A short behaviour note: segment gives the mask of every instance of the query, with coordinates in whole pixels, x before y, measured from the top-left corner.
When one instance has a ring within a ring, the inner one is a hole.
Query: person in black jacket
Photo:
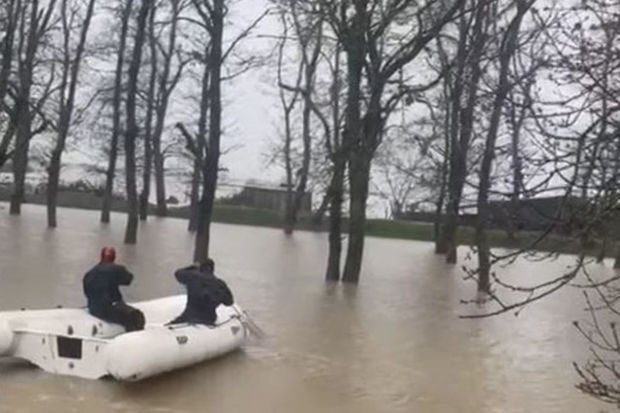
[[[214,263],[212,259],[208,259],[203,263],[179,269],[175,273],[175,277],[178,282],[186,286],[187,290],[187,302],[186,307],[182,314],[169,324],[185,323],[214,325],[217,319],[216,308],[221,304],[228,306],[233,305],[234,301],[232,293],[225,282],[214,275]]]
[[[126,304],[119,290],[120,285],[130,285],[134,276],[123,266],[114,263],[116,255],[114,248],[104,247],[101,251],[101,259],[99,263],[86,273],[83,279],[83,287],[88,303],[88,309],[91,315],[106,321],[124,326],[128,332],[142,330],[145,324],[145,317],[141,311]]]

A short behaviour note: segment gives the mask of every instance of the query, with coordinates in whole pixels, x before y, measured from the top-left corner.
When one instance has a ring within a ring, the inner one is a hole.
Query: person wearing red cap
[[[109,322],[123,325],[128,332],[144,329],[145,319],[143,313],[139,310],[130,306],[125,303],[119,290],[120,285],[130,285],[134,275],[123,266],[115,263],[116,255],[115,249],[111,247],[104,247],[100,254],[100,262],[87,272],[83,279],[83,287],[88,303],[89,312],[94,316]]]

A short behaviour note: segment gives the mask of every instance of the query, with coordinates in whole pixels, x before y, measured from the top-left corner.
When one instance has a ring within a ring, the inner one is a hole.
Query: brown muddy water
[[[461,269],[447,266],[428,243],[369,238],[360,286],[326,285],[323,281],[327,247],[326,235],[300,232],[288,238],[279,230],[216,224],[213,228],[213,254],[219,275],[228,281],[238,301],[270,335],[265,341],[250,343],[243,350],[211,362],[135,384],[121,384],[110,380],[92,381],[51,375],[29,366],[11,361],[0,361],[0,412],[312,412],[364,413],[369,412],[505,412],[600,412],[603,406],[574,389],[577,378],[571,364],[588,356],[588,346],[570,323],[585,316],[579,292],[569,288],[524,311],[519,317],[510,315],[480,320],[462,320],[458,316],[472,310],[459,301],[472,297],[474,287],[463,280]],[[84,305],[80,277],[96,260],[99,248],[106,243],[116,245],[120,260],[137,276],[134,284],[123,290],[127,300],[140,300],[183,292],[172,276],[174,269],[189,262],[193,244],[184,220],[152,219],[141,227],[137,247],[122,246],[125,218],[114,214],[111,227],[98,224],[98,213],[66,209],[59,210],[60,229],[46,231],[44,207],[25,206],[22,217],[9,217],[6,206],[0,210],[0,310]],[[570,256],[554,263],[520,262],[504,271],[528,281],[561,270]]]

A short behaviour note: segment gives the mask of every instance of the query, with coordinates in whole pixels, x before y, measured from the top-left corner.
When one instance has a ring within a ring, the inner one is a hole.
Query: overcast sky
[[[222,143],[223,149],[238,144],[242,146],[223,156],[223,163],[230,171],[229,176],[234,179],[256,179],[279,180],[284,176],[282,170],[276,166],[267,164],[267,155],[270,145],[278,136],[277,122],[280,116],[280,109],[275,95],[277,89],[270,68],[256,69],[241,77],[224,84],[224,91],[227,104],[224,109],[224,135]],[[244,0],[237,3],[231,11],[230,20],[235,27],[228,27],[229,39],[253,21],[264,12],[269,3],[265,0]],[[261,25],[254,31],[255,35],[241,46],[243,52],[267,52],[270,47],[270,41],[257,38],[271,34],[278,30],[278,22],[270,17],[262,21]]]

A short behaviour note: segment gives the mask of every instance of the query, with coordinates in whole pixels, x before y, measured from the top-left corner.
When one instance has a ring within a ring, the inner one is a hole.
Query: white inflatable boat
[[[143,312],[147,321],[145,330],[126,334],[122,326],[105,322],[92,316],[84,309],[59,309],[0,312],[0,356],[26,360],[48,372],[91,379],[111,376],[119,380],[136,381],[176,369],[186,367],[230,352],[240,347],[248,335],[245,314],[236,306],[219,306],[217,310],[218,318],[215,326],[182,324],[171,326],[164,325],[181,313],[186,305],[186,295],[180,295],[131,304]]]

